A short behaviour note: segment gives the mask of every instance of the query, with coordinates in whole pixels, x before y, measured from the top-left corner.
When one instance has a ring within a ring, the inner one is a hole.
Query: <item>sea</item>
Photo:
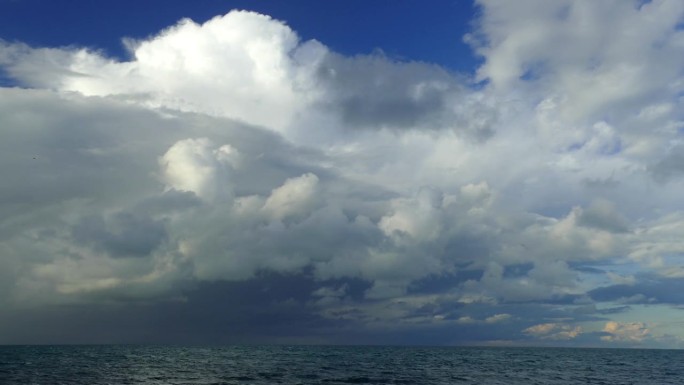
[[[146,385],[177,384],[221,385],[226,384],[455,384],[502,385],[596,384],[615,385],[684,384],[684,351],[674,350],[462,347],[307,346],[240,346],[210,347],[90,345],[86,346],[0,346],[0,385],[27,385],[34,384],[57,385],[142,384]]]

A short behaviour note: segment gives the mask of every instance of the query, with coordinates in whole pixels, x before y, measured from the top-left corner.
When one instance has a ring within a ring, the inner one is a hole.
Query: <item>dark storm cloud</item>
[[[143,213],[147,215],[155,215],[169,213],[176,211],[180,211],[199,206],[202,204],[200,199],[196,195],[191,192],[183,191],[179,191],[174,189],[170,189],[162,194],[143,199],[142,201],[135,205],[134,210],[137,213]]]
[[[98,302],[76,305],[54,305],[37,308],[20,309],[0,319],[0,327],[7,331],[0,340],[0,344],[7,343],[183,343],[205,344],[282,342],[287,343],[344,343],[344,334],[354,322],[346,320],[322,317],[312,302],[318,298],[311,293],[324,286],[345,286],[348,299],[360,300],[368,286],[364,281],[350,279],[332,280],[321,282],[315,281],[309,273],[295,274],[282,274],[261,272],[253,279],[235,282],[219,281],[198,283],[177,296],[161,301],[143,301],[104,305]]]
[[[316,280],[310,271],[294,274],[281,274],[265,271],[246,281],[196,282],[183,292],[162,301],[121,302],[118,306],[99,303],[24,309],[2,319],[2,328],[9,331],[0,342],[95,343],[127,342],[212,344],[281,342],[286,343],[397,344],[431,344],[435,345],[484,344],[495,339],[524,342],[527,338],[519,332],[543,320],[570,319],[584,321],[602,319],[573,312],[572,307],[565,309],[539,304],[463,304],[447,298],[419,307],[396,319],[382,320],[361,310],[364,306],[376,303],[381,308],[390,304],[364,299],[364,292],[370,287],[369,283],[356,279]],[[348,305],[322,316],[317,294],[324,287],[345,288],[342,299]],[[393,306],[410,306],[409,302],[393,302]],[[434,315],[442,315],[441,320],[434,323]]]
[[[534,267],[534,263],[524,263],[518,264],[508,265],[504,266],[503,277],[506,278],[510,278],[523,277],[527,275]]]
[[[448,75],[437,67],[417,63],[397,65],[381,55],[367,57],[347,58],[334,54],[329,54],[318,72],[318,77],[331,91],[330,105],[339,108],[343,119],[353,126],[394,126],[398,128],[410,128],[423,122],[432,123],[443,111],[446,97],[450,88],[456,86]],[[419,89],[418,79],[426,86],[424,90]]]
[[[411,283],[407,290],[408,294],[420,294],[441,293],[457,287],[461,284],[469,280],[478,280],[482,277],[483,271],[478,269],[472,270],[459,270],[453,273],[433,274],[416,280]]]
[[[679,305],[684,304],[684,278],[671,278],[648,275],[638,275],[635,283],[630,285],[622,284],[600,287],[589,291],[588,294],[593,300],[604,302],[610,301],[631,304],[656,304],[660,303],[664,304]]]
[[[620,306],[609,308],[597,310],[597,313],[603,315],[609,315],[623,313],[629,312],[633,308],[630,306],[624,305],[626,306]]]
[[[381,54],[348,58],[330,52],[317,70],[317,78],[327,90],[325,107],[338,111],[343,121],[351,128],[377,127],[395,129],[451,129],[481,140],[485,139],[493,134],[493,124],[496,119],[494,111],[474,100],[468,102],[465,89],[453,76],[438,66],[415,62],[410,63],[395,62]],[[464,110],[456,109],[454,103],[468,105]]]
[[[74,227],[72,231],[75,240],[86,245],[90,245],[115,257],[140,257],[147,256],[167,238],[167,234],[164,223],[161,221],[127,212],[119,212],[107,217],[97,216],[91,216],[81,219]]]

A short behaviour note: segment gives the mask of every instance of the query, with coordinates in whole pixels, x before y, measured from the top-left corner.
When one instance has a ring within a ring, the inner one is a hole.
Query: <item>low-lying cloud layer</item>
[[[677,1],[524,1],[514,3],[485,0],[478,2],[482,12],[467,40],[485,61],[474,76],[454,74],[433,64],[397,61],[378,54],[345,57],[329,50],[322,41],[301,41],[290,27],[265,15],[236,10],[201,24],[186,19],[145,40],[126,40],[131,60],[121,62],[82,47],[44,48],[0,41],[0,66],[17,86],[0,88],[0,286],[0,342],[242,342],[634,345],[679,346],[682,337],[675,327],[684,298],[667,289],[681,285],[684,223],[682,146],[684,74],[684,4]]]

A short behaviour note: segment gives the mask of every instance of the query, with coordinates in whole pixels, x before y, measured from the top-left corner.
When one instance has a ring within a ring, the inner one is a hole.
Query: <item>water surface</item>
[[[43,384],[47,385],[70,384],[82,385],[117,384],[143,384],[147,385],[176,384],[419,384],[526,384],[594,384],[617,385],[684,384],[684,351],[670,350],[514,348],[366,347],[298,346],[267,346],[193,347],[103,345],[99,346],[0,346],[0,385]]]

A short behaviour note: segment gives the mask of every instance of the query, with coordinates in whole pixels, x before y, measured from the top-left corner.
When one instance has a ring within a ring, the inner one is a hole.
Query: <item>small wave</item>
[[[391,379],[378,378],[374,379],[364,376],[358,376],[354,377],[339,378],[329,379],[323,379],[322,382],[327,383],[339,383],[354,384],[377,383],[390,383]]]

